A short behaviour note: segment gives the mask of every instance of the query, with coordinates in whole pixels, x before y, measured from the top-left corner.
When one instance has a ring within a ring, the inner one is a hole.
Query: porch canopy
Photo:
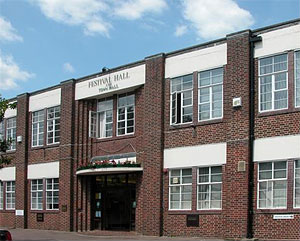
[[[134,152],[130,153],[120,154],[100,156],[96,156],[91,159],[91,163],[86,166],[80,167],[78,169],[76,173],[78,175],[93,175],[110,174],[114,174],[134,172],[139,172],[143,171],[143,169],[140,164],[136,164],[136,154],[137,153]]]

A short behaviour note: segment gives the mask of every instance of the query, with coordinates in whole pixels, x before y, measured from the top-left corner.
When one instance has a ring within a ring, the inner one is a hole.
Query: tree
[[[12,158],[6,155],[6,151],[7,151],[12,142],[12,140],[10,139],[4,140],[6,139],[0,139],[0,169],[3,168],[4,165],[6,165],[10,164]],[[16,101],[15,103],[11,103],[0,95],[0,122],[2,122],[4,117],[5,112],[8,108],[15,109],[16,107]]]

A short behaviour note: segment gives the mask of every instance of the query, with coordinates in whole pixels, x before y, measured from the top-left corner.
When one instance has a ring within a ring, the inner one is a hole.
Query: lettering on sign
[[[286,219],[294,219],[294,215],[292,214],[281,214],[283,215],[279,214],[277,215],[273,215],[273,219],[275,220]]]
[[[130,76],[128,72],[122,72],[124,73],[113,74],[108,76],[97,78],[99,79],[92,80],[88,82],[88,86],[89,88],[93,88],[98,87],[99,89],[99,93],[106,92],[106,91],[115,90],[119,88],[118,82],[130,78]]]

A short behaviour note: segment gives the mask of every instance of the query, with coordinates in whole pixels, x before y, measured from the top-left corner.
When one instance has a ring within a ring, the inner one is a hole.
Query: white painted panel
[[[59,162],[52,162],[48,163],[45,163],[28,165],[28,179],[33,179],[52,178],[59,178]]]
[[[227,62],[227,43],[218,45],[198,50],[187,53],[181,54],[167,58],[166,57],[165,70],[165,78],[171,78],[180,76],[190,74],[195,71],[207,70],[225,65]]]
[[[271,31],[258,35],[262,37],[262,42],[256,43],[255,48],[255,52],[254,54],[255,58],[260,57],[266,56],[286,51],[300,48],[300,24],[292,26],[289,27]]]
[[[142,85],[145,83],[145,64],[111,73],[98,77],[77,83],[75,89],[75,100],[83,99],[88,98],[95,96],[107,95],[108,93],[112,94],[122,90],[128,89]]]
[[[9,118],[17,116],[17,108],[13,109],[9,109],[11,108],[8,109],[5,111],[4,118]]]
[[[221,165],[226,163],[226,143],[217,143],[219,144],[197,145],[199,146],[182,147],[167,149],[164,150],[164,168],[178,168],[185,167],[200,166]]]
[[[57,89],[45,92],[35,95],[29,97],[29,111],[35,111],[40,110],[46,108],[57,106],[61,104],[61,89],[59,88]]]
[[[292,136],[288,136],[283,136],[266,138],[258,139],[254,141],[254,161],[257,162],[262,161],[277,160],[295,158],[300,158],[300,135],[296,135]]]
[[[1,169],[0,170],[0,181],[15,181],[16,177],[16,168],[14,167],[6,167]]]

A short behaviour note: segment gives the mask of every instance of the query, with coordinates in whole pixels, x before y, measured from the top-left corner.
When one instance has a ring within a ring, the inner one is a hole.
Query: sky
[[[26,92],[31,92],[58,84],[62,81],[101,72],[103,67],[111,68],[141,60],[148,56],[163,52],[165,53],[225,37],[227,34],[246,29],[254,29],[294,19],[300,18],[300,0],[0,0],[0,94],[5,98],[11,98]]]

